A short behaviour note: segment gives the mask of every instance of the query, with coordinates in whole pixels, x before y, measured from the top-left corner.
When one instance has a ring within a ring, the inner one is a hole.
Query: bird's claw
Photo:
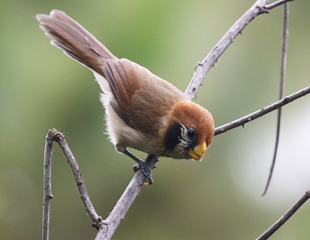
[[[133,170],[135,173],[139,171],[140,170],[145,177],[145,183],[143,184],[148,185],[149,185],[153,184],[154,180],[153,180],[151,171],[149,167],[148,167],[144,161],[142,161],[137,164],[133,166]]]

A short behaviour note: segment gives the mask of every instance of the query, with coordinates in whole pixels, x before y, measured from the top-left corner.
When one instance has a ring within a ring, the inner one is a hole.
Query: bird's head
[[[205,153],[207,149],[211,144],[214,134],[214,121],[212,116],[209,111],[199,105],[187,100],[177,102],[171,110],[170,115],[168,121],[167,127],[164,134],[164,146],[169,156],[173,158],[182,159],[188,159],[192,158],[197,161],[201,160]]]

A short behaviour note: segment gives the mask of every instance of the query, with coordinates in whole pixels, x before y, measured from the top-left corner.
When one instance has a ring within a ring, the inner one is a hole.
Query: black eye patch
[[[171,125],[166,134],[164,140],[164,144],[167,150],[168,150],[172,151],[176,146],[178,144],[182,141],[180,140],[181,134],[181,130],[182,126],[181,125],[176,123],[176,124]]]

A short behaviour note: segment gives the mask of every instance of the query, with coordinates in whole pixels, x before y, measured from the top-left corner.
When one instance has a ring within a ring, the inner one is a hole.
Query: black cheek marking
[[[177,124],[171,125],[166,134],[164,140],[164,144],[166,149],[172,151],[176,146],[176,145],[180,143],[181,129],[181,125],[176,123]]]

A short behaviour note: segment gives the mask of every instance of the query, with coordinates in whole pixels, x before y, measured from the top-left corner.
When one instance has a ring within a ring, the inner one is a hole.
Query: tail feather
[[[105,60],[110,59],[117,59],[110,51],[91,34],[78,23],[63,12],[58,10],[52,10],[50,15],[39,14],[35,16],[40,23],[40,28],[44,31],[46,35],[52,39],[51,44],[63,50],[65,54],[89,68],[97,73],[102,74],[101,66],[105,66]]]

